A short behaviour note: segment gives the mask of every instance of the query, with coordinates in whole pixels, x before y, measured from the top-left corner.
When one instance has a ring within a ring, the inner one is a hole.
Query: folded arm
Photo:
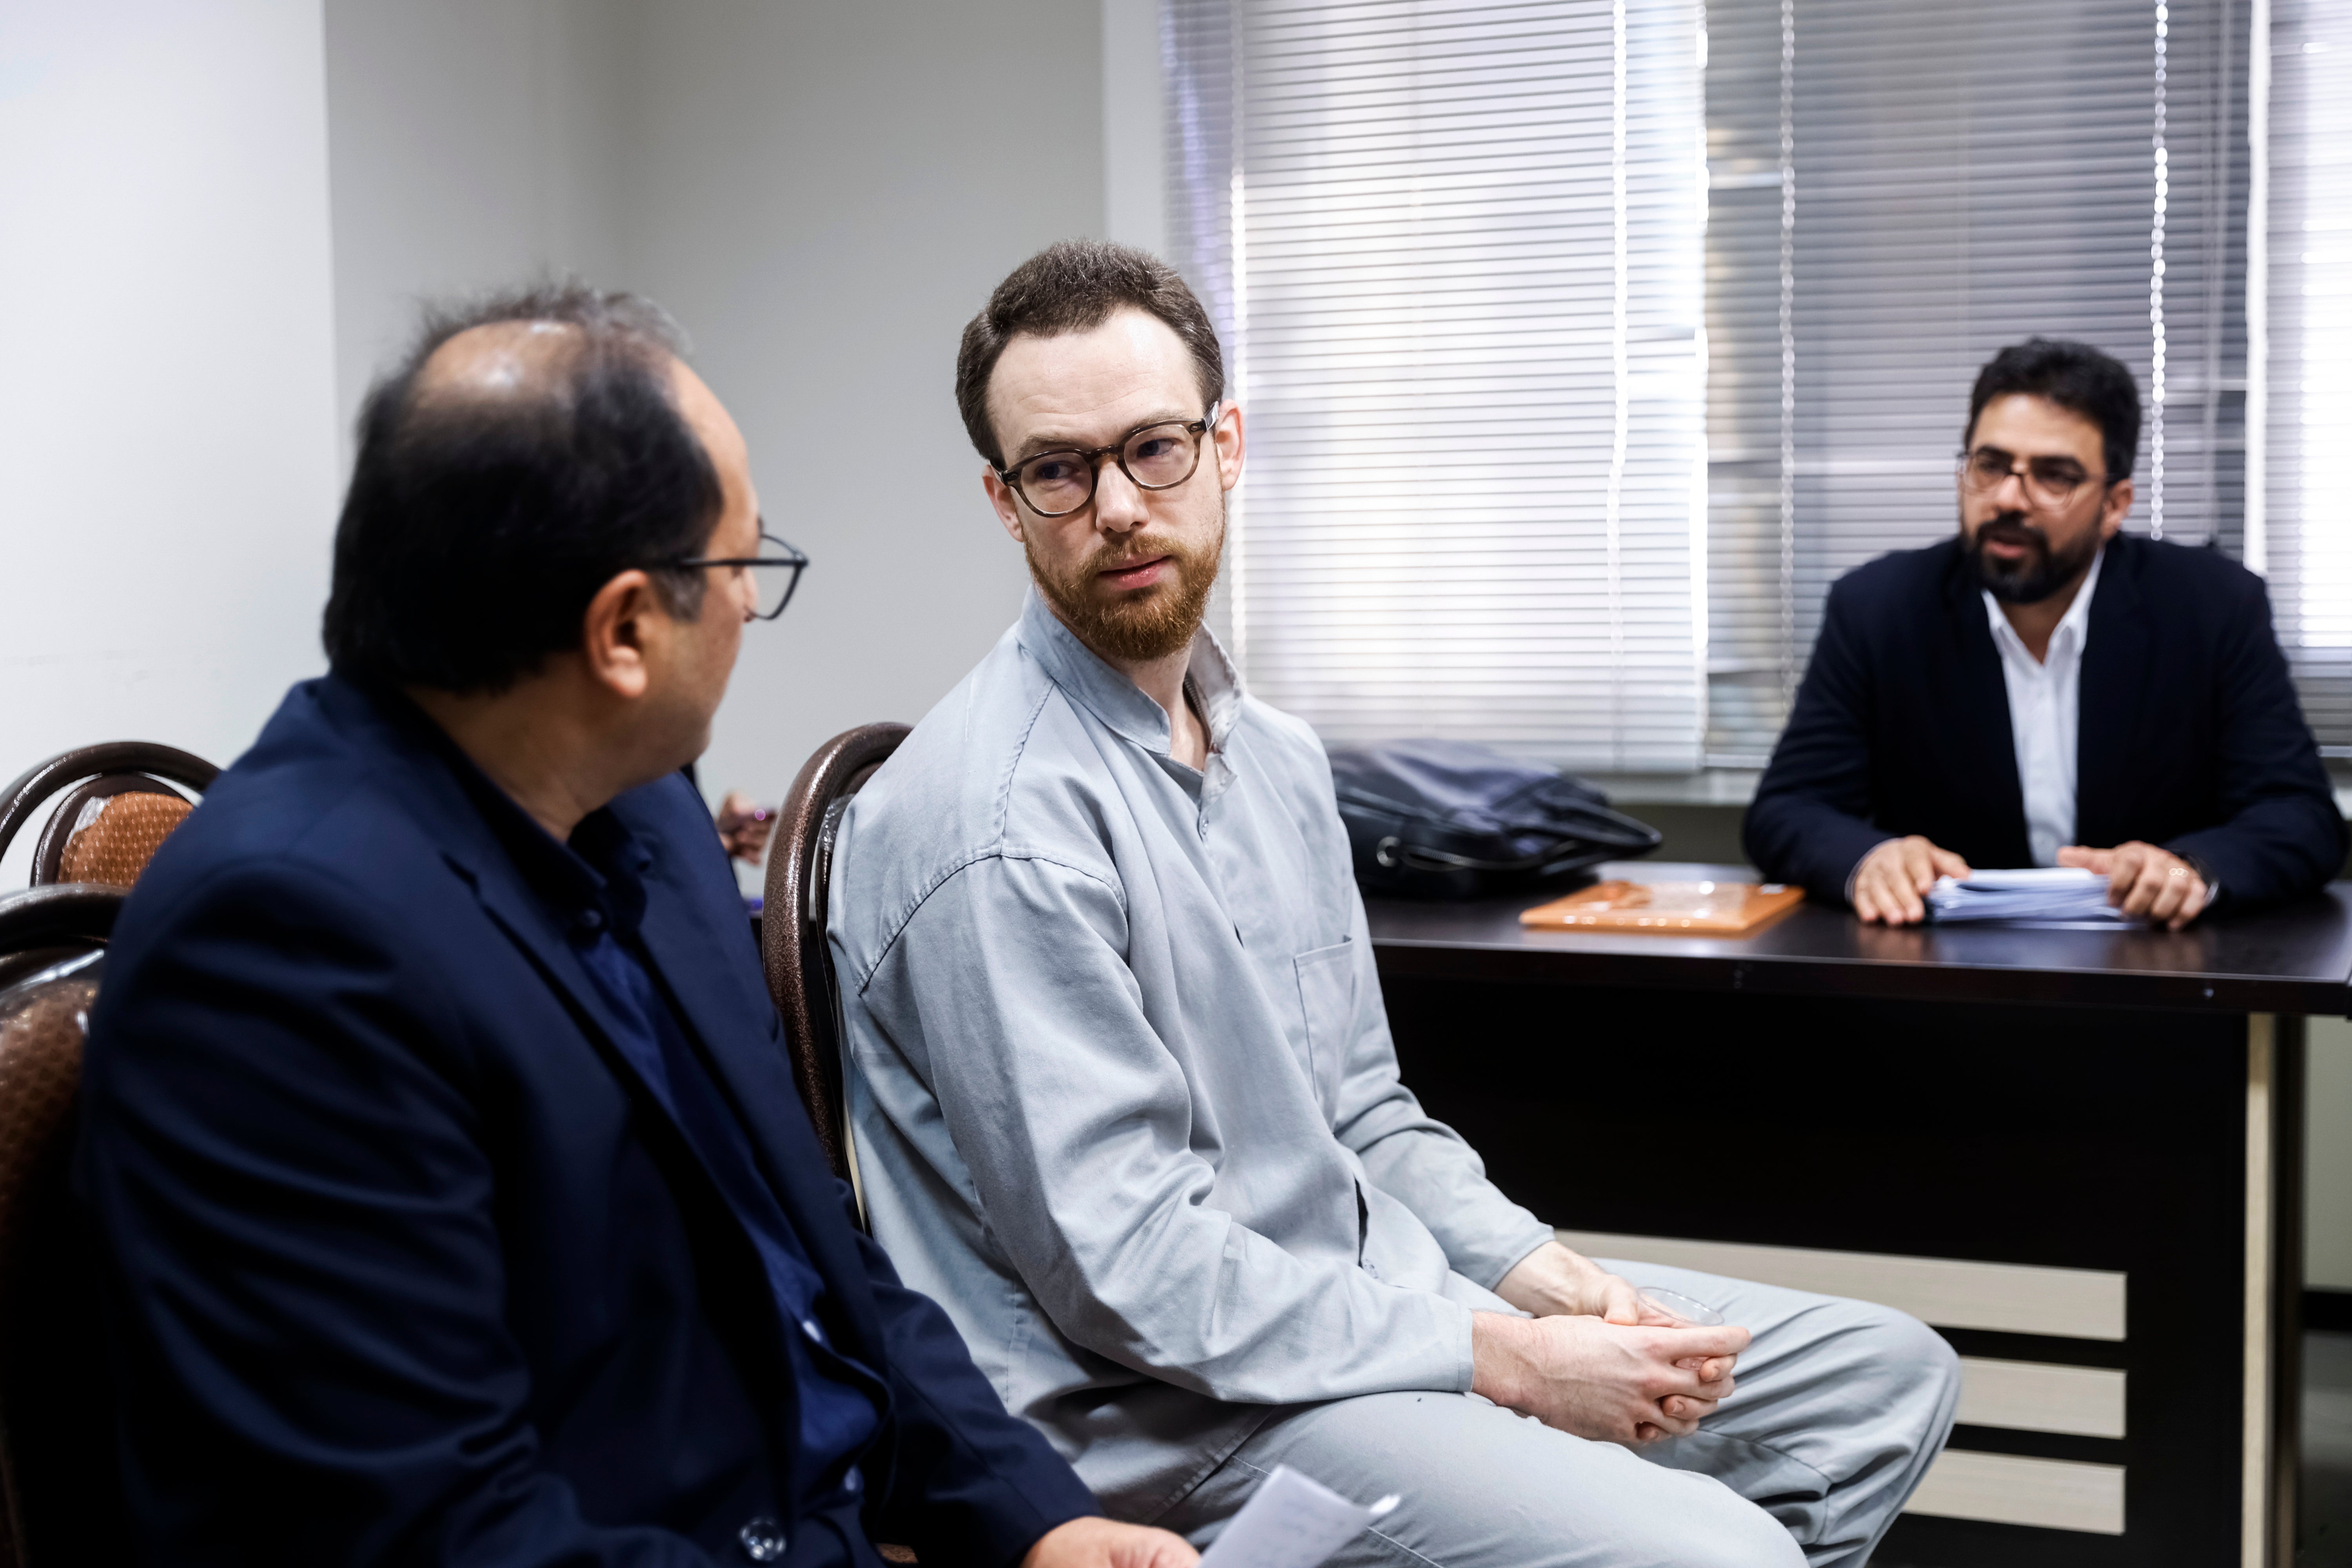
[[[1550,1227],[1502,1193],[1486,1176],[1482,1158],[1455,1131],[1428,1114],[1402,1080],[1360,897],[1354,897],[1351,939],[1355,969],[1355,1012],[1334,1131],[1340,1142],[1356,1152],[1374,1184],[1403,1204],[1436,1237],[1454,1272],[1494,1290],[1517,1264],[1552,1241]]]
[[[2221,668],[2216,683],[2221,824],[2168,840],[2161,847],[2192,864],[2231,905],[2257,905],[2295,897],[2322,886],[2343,867],[2347,831],[2273,632],[2266,592],[2252,578],[2219,654]]]
[[[1875,847],[1895,837],[1872,824],[1868,669],[1854,643],[1841,584],[1831,592],[1819,637],[1787,723],[1744,819],[1743,847],[1767,879],[1801,884],[1813,898],[1833,903],[1846,903],[1854,872]]]

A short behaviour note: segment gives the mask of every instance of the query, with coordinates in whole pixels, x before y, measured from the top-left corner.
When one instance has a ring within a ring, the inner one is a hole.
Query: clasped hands
[[[1633,1285],[1553,1242],[1514,1267],[1496,1293],[1534,1318],[1483,1312],[1473,1313],[1474,1393],[1577,1436],[1633,1447],[1692,1432],[1733,1391],[1735,1361],[1749,1343],[1749,1331],[1739,1327],[1696,1328],[1646,1306]]]
[[[2129,841],[2107,850],[2069,845],[2057,852],[2060,866],[2085,868],[2109,878],[2108,903],[2127,916],[2178,931],[2201,913],[2210,897],[2207,884],[2193,866],[2165,849],[2141,841]],[[1925,918],[1924,897],[1940,877],[1968,878],[1972,870],[1961,857],[1916,835],[1880,842],[1864,857],[1853,878],[1852,904],[1861,920],[1895,925],[1917,922]]]

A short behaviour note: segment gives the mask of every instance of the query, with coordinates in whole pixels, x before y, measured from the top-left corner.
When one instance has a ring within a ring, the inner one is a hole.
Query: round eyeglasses
[[[1011,468],[995,469],[998,479],[1013,489],[1038,516],[1047,518],[1065,516],[1083,509],[1094,498],[1102,458],[1113,457],[1128,479],[1142,490],[1164,490],[1184,483],[1196,471],[1204,436],[1219,416],[1219,406],[1213,404],[1201,420],[1160,422],[1139,427],[1115,445],[1090,449],[1059,448],[1031,455]]]
[[[2051,512],[2065,511],[2090,485],[2111,483],[2102,476],[2089,475],[2072,458],[2042,457],[2021,459],[2000,448],[1988,446],[1959,453],[1959,482],[1968,493],[1978,495],[1992,492],[2013,475],[2020,478],[2024,496],[2031,510]]]
[[[671,568],[681,570],[718,567],[730,569],[739,581],[745,573],[751,571],[756,597],[754,619],[774,621],[790,603],[803,572],[809,563],[807,556],[794,546],[761,528],[759,538],[767,553],[751,558],[681,558],[663,563]]]

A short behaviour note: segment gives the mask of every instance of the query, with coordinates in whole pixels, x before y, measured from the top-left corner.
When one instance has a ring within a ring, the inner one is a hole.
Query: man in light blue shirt
[[[1395,1489],[1405,1504],[1347,1548],[1342,1562],[1474,1568],[1860,1564],[1942,1445],[1958,1390],[1954,1357],[1932,1331],[1887,1309],[1663,1269],[1644,1273],[1724,1310],[1732,1327],[1692,1327],[1643,1307],[1624,1279],[1559,1245],[1547,1226],[1489,1184],[1477,1155],[1402,1085],[1327,763],[1311,730],[1249,697],[1202,619],[1244,447],[1213,329],[1181,279],[1154,258],[1113,245],[1062,244],[1017,268],[964,334],[958,393],[999,517],[1025,551],[1035,584],[1020,620],[853,800],[838,841],[831,928],[845,1016],[850,1120],[873,1228],[910,1284],[945,1304],[1008,1405],[1041,1426],[1115,1513],[1210,1539],[1263,1475],[1284,1461],[1362,1500]]]

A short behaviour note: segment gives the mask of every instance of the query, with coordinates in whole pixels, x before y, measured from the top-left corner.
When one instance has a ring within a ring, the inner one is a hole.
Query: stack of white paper
[[[1392,1494],[1368,1507],[1358,1505],[1286,1466],[1278,1465],[1226,1526],[1202,1558],[1201,1568],[1315,1568],[1368,1525],[1394,1509],[1401,1500]]]
[[[1966,879],[1940,879],[1926,899],[1935,920],[1939,922],[1985,921],[2116,923],[2126,920],[2107,902],[2109,878],[2081,867],[1978,871]]]

